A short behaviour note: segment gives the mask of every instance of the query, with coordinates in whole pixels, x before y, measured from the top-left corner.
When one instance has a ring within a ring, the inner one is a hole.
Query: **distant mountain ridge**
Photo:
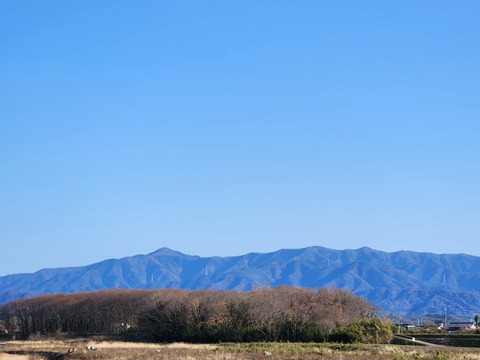
[[[478,308],[480,301],[480,257],[462,254],[439,254],[404,251],[389,253],[375,250],[365,247],[354,250],[335,250],[316,246],[299,249],[284,249],[269,253],[250,253],[245,255],[229,257],[204,257],[188,255],[166,248],[162,248],[149,254],[104,261],[87,266],[41,270],[30,274],[16,274],[0,277],[0,303],[23,297],[39,294],[68,293],[116,288],[137,289],[170,288],[193,289],[218,289],[249,290],[253,287],[287,285],[313,288],[334,286],[349,290],[372,301],[379,307],[389,310],[424,309],[428,312],[434,312],[446,306],[451,313]]]

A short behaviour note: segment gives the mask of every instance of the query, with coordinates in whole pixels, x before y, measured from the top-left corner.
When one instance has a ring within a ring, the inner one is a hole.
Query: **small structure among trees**
[[[474,322],[470,321],[471,322],[449,322],[448,325],[448,330],[451,331],[469,330],[473,330],[476,329],[476,325]]]

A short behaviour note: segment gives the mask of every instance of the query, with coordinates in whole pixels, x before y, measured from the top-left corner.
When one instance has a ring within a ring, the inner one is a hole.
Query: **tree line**
[[[114,290],[68,294],[45,295],[36,297],[16,300],[0,306],[0,321],[9,332],[23,335],[64,333],[73,334],[118,334],[130,332],[141,332],[149,334],[157,341],[213,342],[224,341],[312,341],[319,342],[328,340],[380,342],[392,335],[388,325],[373,316],[375,308],[368,301],[348,291],[335,288],[315,290],[283,286],[274,288],[263,288],[245,292],[235,291],[197,290],[193,291],[169,289],[145,290]],[[341,335],[359,332],[360,336],[356,337]],[[361,329],[371,332],[363,337]]]

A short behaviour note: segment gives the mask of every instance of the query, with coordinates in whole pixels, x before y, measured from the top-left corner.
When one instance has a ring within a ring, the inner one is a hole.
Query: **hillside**
[[[287,285],[313,288],[334,286],[354,291],[355,294],[366,297],[383,309],[423,309],[433,312],[447,306],[452,313],[475,308],[480,301],[480,258],[464,254],[444,255],[406,251],[390,253],[374,250],[366,247],[354,250],[334,250],[321,247],[310,247],[302,249],[284,249],[270,253],[250,253],[242,256],[228,257],[203,257],[187,255],[167,248],[162,248],[150,254],[102,261],[88,266],[41,270],[31,274],[17,274],[0,277],[0,302],[36,294],[68,293],[116,288],[135,289],[168,288],[195,289],[221,289],[248,290],[253,287]]]

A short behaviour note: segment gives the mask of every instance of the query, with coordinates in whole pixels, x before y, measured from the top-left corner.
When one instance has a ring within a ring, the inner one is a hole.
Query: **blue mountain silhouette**
[[[417,311],[434,312],[448,306],[450,313],[470,311],[480,305],[480,257],[462,254],[439,254],[404,251],[389,253],[375,250],[365,247],[354,250],[335,250],[317,246],[300,249],[284,249],[269,253],[253,253],[231,257],[203,257],[188,255],[166,248],[162,248],[149,254],[104,261],[87,266],[41,270],[30,274],[16,274],[0,277],[0,304],[13,299],[41,294],[68,293],[118,288],[131,289],[177,288],[184,289],[216,289],[249,290],[256,287],[286,285],[314,288],[334,286],[352,291],[356,294],[368,298],[379,307],[388,310],[409,309]]]

